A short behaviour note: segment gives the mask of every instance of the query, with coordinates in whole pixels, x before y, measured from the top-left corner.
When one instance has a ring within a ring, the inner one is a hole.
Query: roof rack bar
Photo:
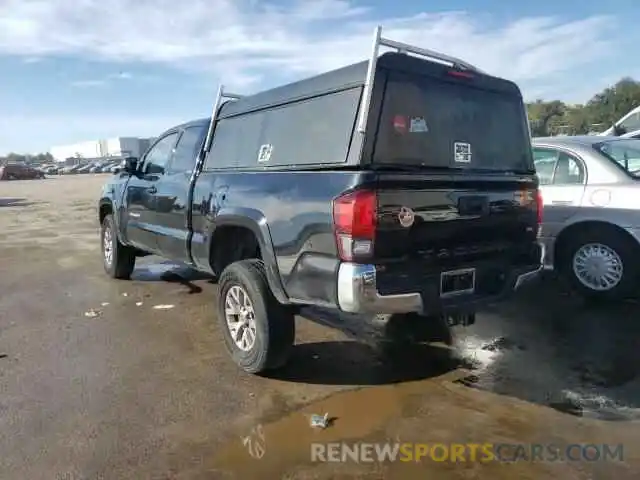
[[[434,51],[414,46],[382,37],[382,26],[378,25],[375,29],[366,77],[363,90],[363,98],[360,108],[358,126],[358,132],[364,134],[366,130],[368,114],[372,97],[372,90],[380,47],[382,46],[392,48],[401,53],[408,53],[451,64],[453,67],[465,70],[480,71],[477,67],[457,58]]]
[[[473,71],[478,71],[479,69],[473,65],[455,57],[431,50],[413,46],[392,40],[383,38],[380,39],[380,44],[397,50],[404,53],[410,53],[448,63],[455,67]]]
[[[368,114],[372,97],[372,91],[381,40],[382,26],[378,25],[374,32],[374,40],[372,44],[371,54],[367,70],[363,91],[363,97],[360,107],[358,129],[359,133],[364,134],[366,130]]]
[[[233,100],[237,100],[243,97],[241,95],[225,92],[224,85],[221,84],[218,89],[212,112],[211,118],[208,129],[203,151],[205,154],[208,153],[211,147],[213,132],[214,127],[218,112],[222,104],[225,99]]]

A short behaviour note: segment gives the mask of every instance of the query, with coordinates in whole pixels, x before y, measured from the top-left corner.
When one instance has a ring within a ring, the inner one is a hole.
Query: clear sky
[[[224,0],[0,0],[0,154],[11,152],[41,152],[55,145],[115,136],[152,136],[179,122],[208,115],[219,80],[238,93],[249,93],[366,58],[375,24],[383,24],[385,36],[456,55],[488,71],[518,82],[527,99],[541,98],[580,102],[625,75],[640,79],[640,61],[637,54],[640,43],[640,0],[537,0],[532,2],[487,0]]]

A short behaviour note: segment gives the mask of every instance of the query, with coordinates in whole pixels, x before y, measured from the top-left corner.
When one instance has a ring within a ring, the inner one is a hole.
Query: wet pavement
[[[0,186],[0,431],[0,479],[133,479],[298,478],[520,478],[611,479],[637,478],[640,471],[640,433],[637,422],[640,410],[640,323],[640,304],[594,305],[573,296],[552,275],[508,303],[485,309],[472,327],[454,329],[452,342],[389,349],[372,342],[354,342],[354,332],[326,329],[327,320],[311,310],[303,313],[316,321],[297,320],[297,344],[288,367],[269,378],[241,374],[227,356],[214,314],[216,282],[188,269],[150,256],[139,263],[132,281],[111,281],[104,275],[100,261],[95,202],[105,175],[7,183]],[[513,464],[436,462],[371,464],[310,462],[311,442],[386,442],[624,443],[624,462],[518,462]],[[331,424],[326,430],[310,428],[310,415],[329,413]]]

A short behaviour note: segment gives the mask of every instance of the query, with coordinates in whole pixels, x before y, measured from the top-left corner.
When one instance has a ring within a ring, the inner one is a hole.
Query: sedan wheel
[[[572,235],[558,246],[556,261],[556,265],[577,291],[587,297],[614,300],[626,298],[635,292],[640,274],[639,264],[636,260],[640,251],[640,245],[625,232],[611,225],[603,224],[596,227],[575,230]]]
[[[618,253],[612,248],[607,245],[596,243],[589,243],[579,248],[574,254],[572,265],[574,274],[579,281],[586,287],[596,291],[608,291],[616,287],[622,280],[624,271],[622,259]]]

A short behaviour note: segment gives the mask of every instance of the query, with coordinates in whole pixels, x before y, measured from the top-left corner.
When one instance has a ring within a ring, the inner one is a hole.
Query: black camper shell
[[[400,77],[427,81],[431,85],[453,85],[468,91],[489,93],[506,100],[513,106],[503,134],[517,137],[519,153],[525,156],[525,164],[532,164],[526,114],[520,90],[515,83],[477,71],[468,71],[403,53],[387,52],[377,59],[364,135],[357,130],[369,62],[365,61],[270,90],[223,103],[216,117],[215,130],[238,128],[244,132],[244,141],[249,145],[268,143],[276,146],[270,161],[258,165],[253,154],[226,165],[205,165],[205,169],[286,169],[351,168],[375,163],[375,152],[379,147],[376,140],[385,127],[381,122],[385,99],[389,94],[391,82]],[[279,141],[273,138],[287,135]],[[493,135],[503,135],[501,130]],[[487,110],[495,109],[491,105]]]

